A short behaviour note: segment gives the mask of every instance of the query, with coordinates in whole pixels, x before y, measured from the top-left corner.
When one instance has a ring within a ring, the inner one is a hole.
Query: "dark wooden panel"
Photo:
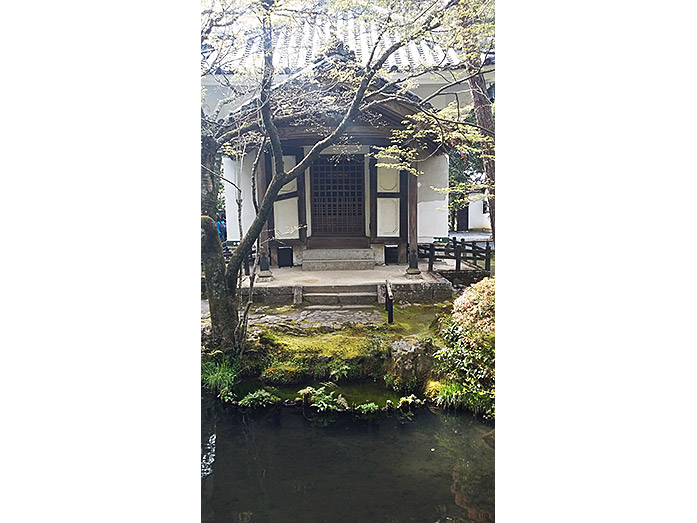
[[[377,239],[377,159],[371,155],[369,162],[369,186],[370,208],[369,231],[371,241]],[[371,152],[375,152],[375,149],[371,148]]]
[[[338,157],[327,155],[319,157],[311,167],[311,215],[313,236],[333,237],[365,236],[364,196],[364,158],[362,154]]]
[[[277,202],[292,198],[294,198],[298,197],[298,193],[297,191],[293,191],[288,193],[280,194],[276,197],[275,201]]]

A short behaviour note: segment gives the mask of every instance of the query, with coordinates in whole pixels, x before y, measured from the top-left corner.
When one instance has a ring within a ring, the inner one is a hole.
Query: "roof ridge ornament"
[[[336,35],[332,34],[329,39],[319,52],[314,62],[318,62],[328,57],[338,57],[345,60],[356,60],[355,52],[342,42]]]

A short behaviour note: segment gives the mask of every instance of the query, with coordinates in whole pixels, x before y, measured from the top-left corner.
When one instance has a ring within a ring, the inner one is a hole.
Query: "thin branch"
[[[449,88],[457,85],[470,79],[475,77],[480,74],[487,74],[494,71],[494,69],[489,70],[485,71],[481,71],[483,65],[480,65],[479,69],[475,72],[467,76],[449,83],[443,86],[433,93],[422,100],[422,102],[427,102],[434,97],[440,94],[445,90]],[[445,94],[450,94],[449,92]]]
[[[228,183],[229,183],[237,189],[240,190],[238,186],[233,182],[227,179],[220,174],[213,171],[202,164],[201,163],[201,167],[202,167],[210,173]]]

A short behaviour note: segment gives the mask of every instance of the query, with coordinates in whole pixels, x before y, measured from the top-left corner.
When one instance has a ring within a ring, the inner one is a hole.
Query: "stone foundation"
[[[469,270],[465,271],[441,270],[437,273],[454,285],[460,287],[465,287],[478,282],[489,276],[489,272],[482,270]]]

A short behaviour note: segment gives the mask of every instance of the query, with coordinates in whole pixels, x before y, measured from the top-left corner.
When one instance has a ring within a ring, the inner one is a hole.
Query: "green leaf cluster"
[[[495,378],[495,287],[493,278],[487,278],[469,287],[454,303],[452,315],[443,328],[443,336],[447,345],[435,353],[438,371],[444,378],[442,387],[435,399],[437,405],[455,408],[464,408],[488,418],[494,418]]]
[[[239,402],[239,406],[245,408],[263,408],[274,405],[282,401],[276,396],[263,389],[260,389],[256,391],[248,394]]]

